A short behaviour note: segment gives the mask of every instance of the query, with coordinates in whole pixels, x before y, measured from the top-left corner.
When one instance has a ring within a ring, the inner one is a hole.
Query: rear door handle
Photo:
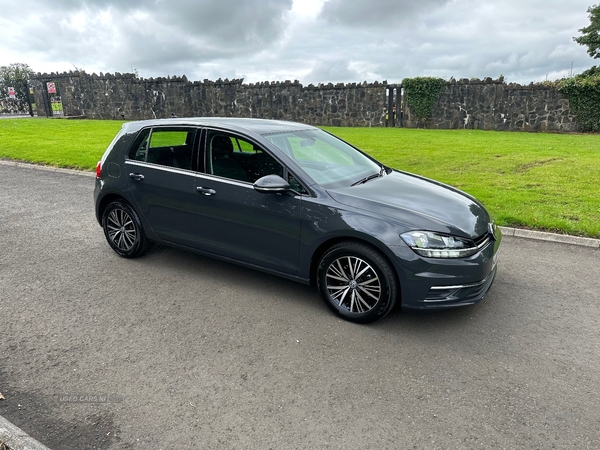
[[[140,181],[144,179],[144,175],[139,173],[130,173],[129,175],[132,179]]]
[[[201,193],[206,196],[216,195],[216,191],[214,189],[203,187],[197,187],[197,191]]]

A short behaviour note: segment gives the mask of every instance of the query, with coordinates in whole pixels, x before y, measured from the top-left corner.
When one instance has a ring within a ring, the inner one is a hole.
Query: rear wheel
[[[133,258],[141,256],[147,252],[152,247],[152,243],[148,240],[145,234],[140,220],[133,208],[123,201],[114,201],[108,205],[104,211],[102,218],[102,224],[105,236],[109,244],[114,251],[121,256],[129,258]]]
[[[325,302],[332,310],[345,319],[360,323],[368,323],[382,318],[392,310],[395,304],[398,293],[398,283],[393,269],[385,257],[368,245],[356,242],[343,242],[333,246],[323,256],[319,264],[317,275],[317,282],[321,295]]]

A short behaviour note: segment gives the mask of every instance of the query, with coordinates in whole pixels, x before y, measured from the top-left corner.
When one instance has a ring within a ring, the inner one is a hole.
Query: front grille
[[[474,239],[474,242],[479,249],[481,249],[485,247],[489,242],[491,240],[491,236],[488,232]]]

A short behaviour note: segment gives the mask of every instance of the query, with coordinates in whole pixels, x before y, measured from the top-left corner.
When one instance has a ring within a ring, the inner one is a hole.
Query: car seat
[[[219,176],[242,181],[249,181],[248,175],[237,160],[233,159],[233,145],[230,138],[224,135],[216,135],[211,140],[210,149],[212,174]]]

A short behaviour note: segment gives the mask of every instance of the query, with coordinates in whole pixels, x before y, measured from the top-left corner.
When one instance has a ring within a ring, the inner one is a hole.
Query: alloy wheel
[[[326,276],[326,287],[330,297],[334,301],[341,307],[352,313],[364,313],[369,311],[374,308],[381,298],[382,290],[381,281],[372,266],[362,259],[355,256],[343,256],[333,261],[327,269]]]
[[[136,242],[137,232],[134,221],[128,213],[122,209],[114,209],[109,214],[107,218],[108,237],[117,248],[123,251],[128,251],[132,249]]]

